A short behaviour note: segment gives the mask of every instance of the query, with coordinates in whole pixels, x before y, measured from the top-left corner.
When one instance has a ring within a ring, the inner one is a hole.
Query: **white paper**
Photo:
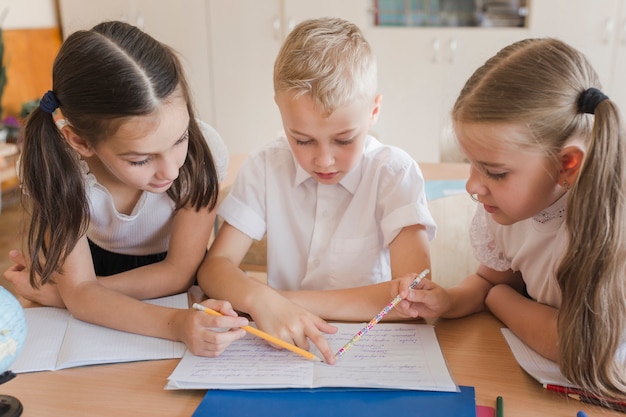
[[[265,341],[250,334],[232,344],[217,358],[196,357],[187,351],[178,365],[168,379],[167,389],[206,389],[210,388],[229,389],[342,387],[364,387],[443,391],[454,392],[458,390],[449,372],[432,326],[428,325],[383,323],[375,326],[361,338],[333,365],[312,361],[287,350],[273,348]],[[365,325],[359,324],[332,323],[340,329],[335,335],[325,335],[331,346],[336,351],[351,339]],[[311,351],[321,357],[316,348]]]
[[[49,307],[24,308],[27,325],[27,337],[19,357],[11,367],[12,372],[19,373],[61,369],[86,365],[160,359],[181,358],[185,350],[184,343],[120,331],[84,322],[75,318],[65,309]],[[188,300],[186,292],[181,294],[145,301],[160,306],[184,309],[188,308]]]
[[[542,384],[548,384],[557,385],[565,387],[576,387],[564,377],[560,371],[558,364],[542,356],[528,346],[523,342],[508,328],[502,328],[501,331],[505,338],[518,364],[531,376]]]

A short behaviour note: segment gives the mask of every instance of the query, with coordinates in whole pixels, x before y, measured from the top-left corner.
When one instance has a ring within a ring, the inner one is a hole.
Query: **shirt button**
[[[313,266],[316,267],[318,267],[320,265],[320,261],[319,259],[315,259],[313,262]]]

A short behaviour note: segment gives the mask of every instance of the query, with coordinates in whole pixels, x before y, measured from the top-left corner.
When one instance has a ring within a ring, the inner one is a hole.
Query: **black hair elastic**
[[[48,90],[41,99],[39,103],[39,107],[45,112],[51,114],[60,106],[52,90]]]
[[[580,94],[578,101],[578,108],[579,112],[584,113],[593,114],[595,113],[595,109],[600,102],[609,98],[597,88],[589,88]]]

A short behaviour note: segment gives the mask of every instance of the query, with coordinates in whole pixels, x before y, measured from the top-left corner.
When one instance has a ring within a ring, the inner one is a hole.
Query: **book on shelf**
[[[263,340],[250,334],[232,344],[217,358],[196,357],[187,351],[168,379],[166,389],[227,389],[313,388],[328,387],[361,388],[381,388],[457,392],[458,388],[452,378],[439,345],[433,326],[424,324],[404,323],[382,323],[375,326],[352,346],[334,365],[309,360],[284,349],[276,349]],[[332,348],[336,351],[352,338],[362,328],[364,324],[333,323],[338,329],[337,333],[325,335]],[[312,351],[319,357],[323,357],[313,346]]]
[[[72,316],[67,309],[51,307],[34,307],[24,309],[27,325],[27,337],[19,356],[10,369],[16,373],[56,370],[87,365],[162,359],[181,358],[185,350],[184,343],[120,331],[81,321]],[[174,308],[188,309],[188,293],[181,294],[145,301],[157,305]]]

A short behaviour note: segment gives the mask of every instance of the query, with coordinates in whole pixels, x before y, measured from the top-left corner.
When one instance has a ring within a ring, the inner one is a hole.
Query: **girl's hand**
[[[335,334],[337,327],[331,325],[319,317],[285,298],[278,293],[270,300],[266,300],[267,303],[254,309],[260,313],[254,315],[255,322],[260,329],[285,341],[306,350],[310,348],[309,340],[318,348],[326,363],[333,365],[336,361],[335,353],[322,333]]]
[[[451,297],[447,290],[435,283],[430,279],[424,279],[413,289],[409,289],[410,285],[416,277],[413,274],[392,280],[391,290],[394,297],[398,294],[402,297],[402,301],[396,305],[395,309],[404,317],[416,318],[419,317],[426,318],[439,317],[451,308],[452,301]]]
[[[26,263],[22,254],[16,250],[9,251],[9,257],[14,264],[4,272],[4,278],[13,284],[16,293],[23,298],[32,302],[45,306],[50,306],[64,308],[66,307],[55,284],[51,282],[41,285],[36,289],[31,286],[29,278],[29,270],[25,267]]]
[[[250,324],[246,318],[237,316],[229,302],[217,300],[205,300],[200,304],[219,312],[224,316],[214,316],[198,310],[180,310],[183,315],[180,340],[185,343],[190,352],[197,356],[214,357],[218,356],[233,342],[245,336],[247,332],[239,327]]]

